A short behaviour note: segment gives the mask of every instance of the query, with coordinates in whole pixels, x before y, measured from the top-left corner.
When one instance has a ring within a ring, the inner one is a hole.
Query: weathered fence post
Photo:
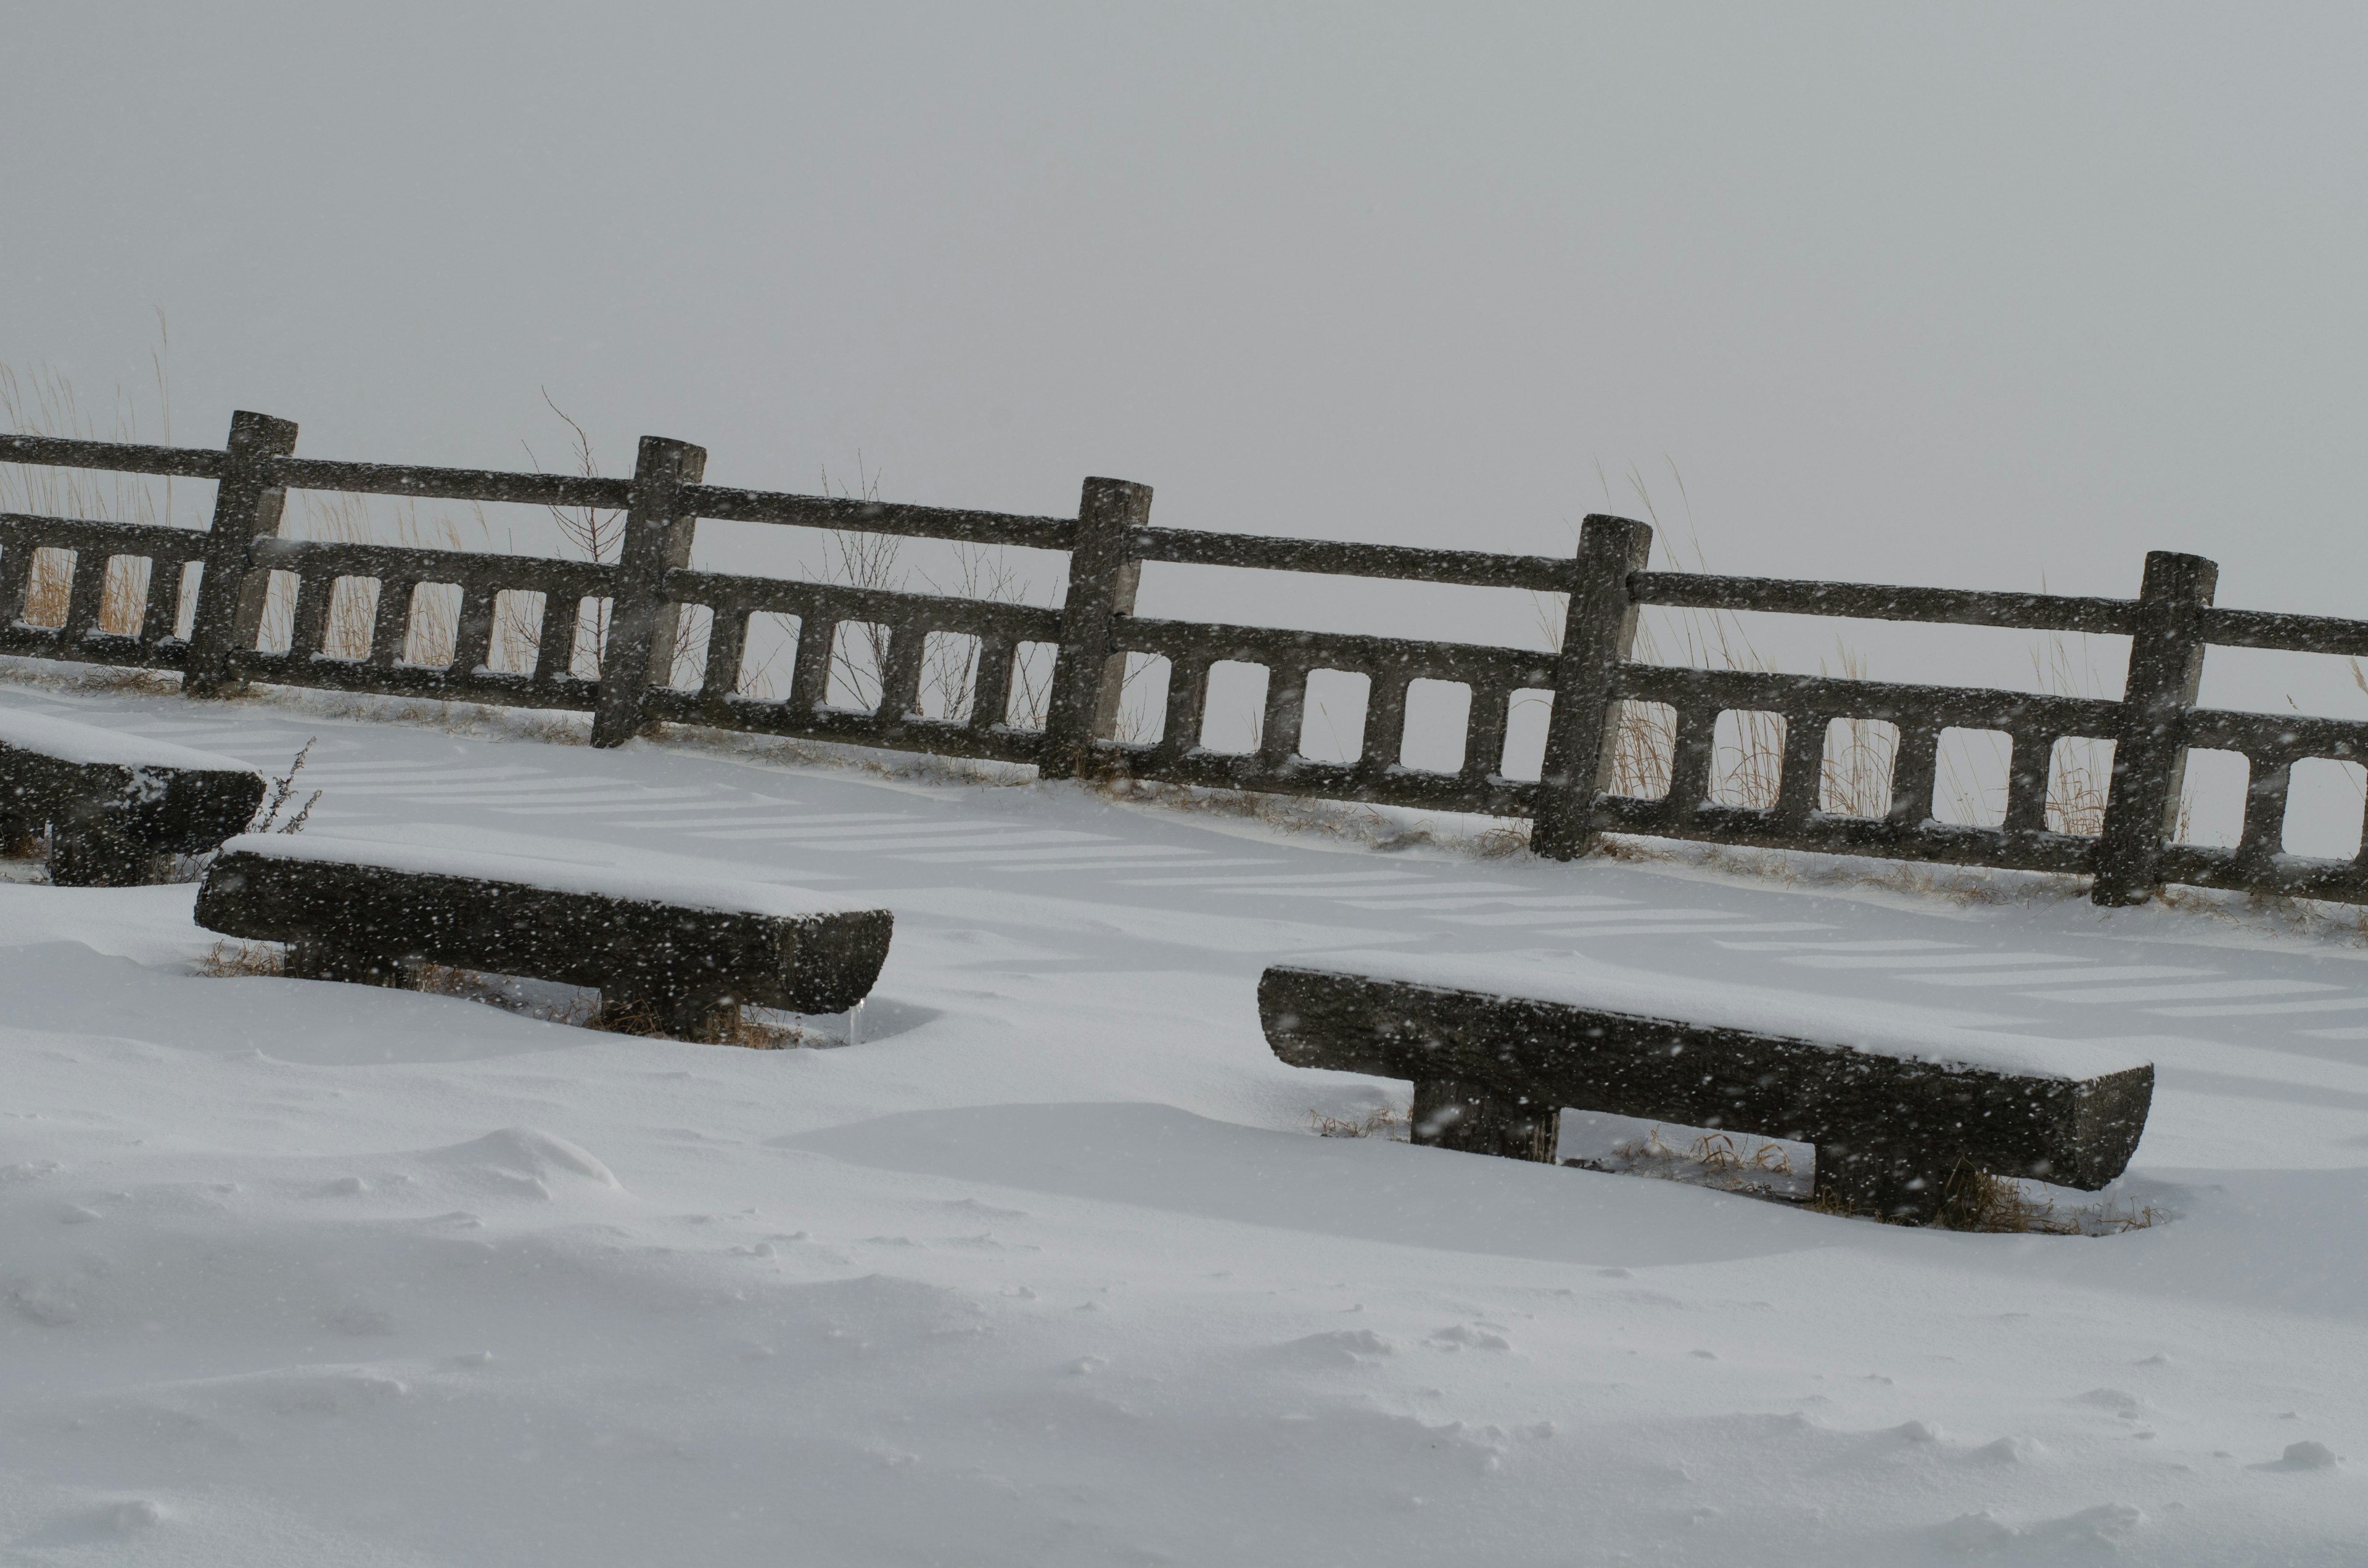
[[[1122,656],[1110,653],[1112,619],[1132,613],[1142,571],[1129,535],[1147,524],[1153,494],[1152,487],[1108,478],[1087,478],[1084,483],[1071,560],[1041,775],[1047,778],[1069,778],[1093,767],[1094,741],[1113,736],[1123,684]]]
[[[1638,611],[1628,597],[1627,577],[1648,565],[1653,531],[1646,523],[1609,515],[1590,515],[1584,519],[1568,602],[1532,826],[1531,849],[1545,858],[1566,860],[1582,854],[1592,845],[1595,796],[1610,783],[1619,728],[1612,709],[1614,678],[1634,644]]]
[[[2146,555],[2107,802],[2090,896],[2100,905],[2127,905],[2146,902],[2159,886],[2156,859],[2176,828],[2186,760],[2185,716],[2196,700],[2204,657],[2203,621],[2216,588],[2216,563],[2197,556],[2154,551]]]
[[[591,744],[597,747],[615,747],[639,733],[643,723],[643,695],[650,686],[671,678],[681,608],[666,597],[666,573],[689,564],[696,521],[684,506],[681,489],[702,482],[706,452],[696,445],[662,437],[643,437],[639,447],[600,675]]]
[[[235,687],[230,663],[243,638],[250,643],[261,619],[270,580],[268,572],[248,574],[252,540],[278,533],[285,498],[284,488],[271,483],[270,460],[291,454],[299,433],[295,423],[245,410],[233,413],[201,572],[184,677],[184,695],[212,698]]]

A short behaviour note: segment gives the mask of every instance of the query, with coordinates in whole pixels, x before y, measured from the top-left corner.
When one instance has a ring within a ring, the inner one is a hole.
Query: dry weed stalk
[[[194,966],[197,974],[210,978],[280,976],[285,971],[285,949],[277,944],[217,942],[209,952],[198,959]]]
[[[1311,1108],[1308,1113],[1312,1129],[1318,1136],[1328,1138],[1376,1138],[1402,1142],[1407,1139],[1411,1113],[1410,1107],[1383,1107],[1358,1116],[1340,1118],[1325,1115]]]

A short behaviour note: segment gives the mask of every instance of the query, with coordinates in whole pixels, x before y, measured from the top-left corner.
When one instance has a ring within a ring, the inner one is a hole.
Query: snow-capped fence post
[[[295,423],[248,411],[234,412],[203,558],[184,680],[184,695],[211,698],[235,687],[230,666],[236,649],[252,646],[268,593],[270,572],[250,570],[250,551],[255,540],[278,534],[286,492],[274,479],[271,460],[292,454],[299,429]]]
[[[1124,654],[1111,652],[1112,619],[1132,614],[1142,571],[1133,535],[1147,525],[1153,494],[1151,486],[1090,476],[1084,483],[1074,541],[1041,772],[1047,778],[1067,778],[1093,770],[1095,741],[1113,737],[1123,685]]]
[[[1614,689],[1618,667],[1631,654],[1639,613],[1630,596],[1627,578],[1648,566],[1653,530],[1646,523],[1609,515],[1589,515],[1583,522],[1555,673],[1555,688],[1537,793],[1531,844],[1535,854],[1565,861],[1584,853],[1593,841],[1596,795],[1610,783],[1618,733]]]
[[[2156,862],[2176,829],[2187,754],[2186,719],[2197,698],[2204,657],[2206,624],[2216,585],[2217,564],[2202,557],[2154,551],[2146,558],[2110,785],[2090,894],[2097,904],[2117,906],[2145,903],[2162,884]]]
[[[696,518],[686,510],[681,491],[702,482],[706,451],[696,445],[663,437],[643,437],[639,445],[606,643],[600,656],[600,678],[591,743],[596,747],[614,747],[637,733],[644,724],[643,696],[649,687],[669,680],[677,650],[680,606],[666,598],[666,574],[689,565]]]

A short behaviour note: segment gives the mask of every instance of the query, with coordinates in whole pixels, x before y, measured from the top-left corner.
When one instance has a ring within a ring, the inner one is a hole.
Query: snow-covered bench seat
[[[49,829],[51,881],[66,886],[130,886],[168,880],[171,856],[210,851],[249,824],[264,796],[266,782],[257,772],[229,757],[14,709],[0,709],[0,835],[13,844]]]
[[[302,834],[235,837],[208,870],[194,908],[199,925],[233,937],[289,944],[289,975],[405,985],[412,964],[425,961],[598,989],[604,1013],[640,1012],[662,1032],[689,1039],[720,1039],[744,1003],[804,1013],[840,1013],[861,1002],[876,980],[890,946],[894,917],[887,909],[846,907],[800,889],[711,878],[695,869],[654,871],[504,854]]]
[[[2096,1189],[2122,1174],[2146,1126],[2155,1072],[2150,1062],[2112,1047],[1975,1032],[1875,1005],[1598,969],[1583,960],[1355,954],[1269,968],[1258,987],[1262,1022],[1274,1053],[1289,1064],[1414,1081],[1416,1142],[1527,1159],[1551,1160],[1562,1107],[1813,1143],[1816,1199],[1843,1211],[1922,1223],[1936,1217],[1947,1182],[1960,1168]]]

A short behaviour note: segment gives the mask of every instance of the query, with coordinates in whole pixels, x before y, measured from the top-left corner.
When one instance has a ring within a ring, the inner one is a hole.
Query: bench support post
[[[2146,558],[2108,797],[2090,895],[2099,905],[2118,906],[2146,903],[2160,886],[2155,861],[2176,831],[2186,762],[2185,719],[2197,698],[2204,655],[2203,619],[2216,587],[2216,563],[2197,556],[2152,551]]]
[[[689,564],[696,521],[684,508],[680,491],[702,482],[705,449],[683,441],[644,436],[639,447],[607,641],[600,658],[600,677],[591,743],[596,747],[616,747],[640,732],[643,724],[643,694],[649,686],[670,680],[677,653],[680,607],[666,598],[666,574]]]
[[[1959,1162],[1952,1156],[1925,1149],[1816,1144],[1811,1203],[1824,1211],[1914,1225],[1930,1225],[1941,1215],[1951,1178]]]
[[[320,942],[298,941],[288,945],[283,971],[286,977],[350,983],[366,983],[393,988],[416,989],[418,982],[416,965],[408,960],[370,955]]]
[[[52,823],[48,868],[51,884],[63,887],[128,887],[157,884],[168,881],[169,856],[160,855],[102,818],[82,821],[59,820]]]
[[[291,454],[299,433],[295,423],[247,411],[233,413],[224,467],[205,545],[183,688],[189,697],[218,697],[237,687],[231,663],[242,647],[251,649],[268,594],[270,574],[249,572],[249,551],[254,540],[278,533],[285,498],[285,489],[271,483],[270,460]]]
[[[1545,1163],[1554,1162],[1560,1109],[1497,1095],[1477,1086],[1452,1080],[1417,1080],[1412,1114],[1411,1139],[1416,1144]]]
[[[1612,708],[1618,668],[1632,652],[1639,612],[1628,596],[1627,576],[1648,566],[1653,533],[1648,524],[1608,515],[1589,515],[1583,523],[1555,674],[1555,688],[1532,823],[1531,849],[1542,857],[1560,860],[1574,859],[1593,846],[1596,798],[1611,782],[1620,725]]]
[[[1148,523],[1153,491],[1149,486],[1107,478],[1087,478],[1084,483],[1061,624],[1061,635],[1040,773],[1043,778],[1066,778],[1096,771],[1095,741],[1113,738],[1124,678],[1124,656],[1110,652],[1114,619],[1132,614],[1142,571],[1130,535]]]

